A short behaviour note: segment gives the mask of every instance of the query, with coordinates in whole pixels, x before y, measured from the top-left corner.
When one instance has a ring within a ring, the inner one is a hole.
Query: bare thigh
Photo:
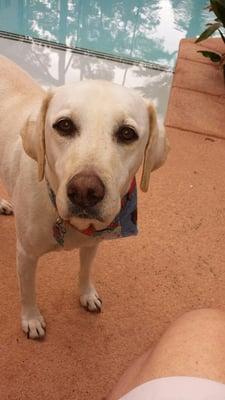
[[[205,309],[188,312],[174,322],[170,326],[162,336],[155,348],[147,352],[134,363],[125,373],[119,381],[108,400],[117,400],[124,395],[136,387],[150,380],[162,377],[175,376],[188,376],[206,378],[220,382],[225,383],[225,313],[219,310]]]

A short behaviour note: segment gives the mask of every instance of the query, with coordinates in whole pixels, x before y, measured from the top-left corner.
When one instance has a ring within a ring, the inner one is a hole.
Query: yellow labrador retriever
[[[12,199],[12,204],[0,199],[0,213],[9,213],[14,211],[16,222],[17,246],[17,268],[21,294],[22,312],[22,327],[31,339],[45,336],[45,322],[37,306],[35,296],[35,272],[38,258],[45,253],[54,250],[80,248],[80,303],[90,311],[101,311],[101,301],[90,279],[90,269],[98,244],[102,239],[99,233],[106,231],[109,226],[113,230],[113,221],[120,212],[124,197],[129,191],[135,175],[143,160],[143,170],[140,189],[147,191],[151,171],[161,166],[166,159],[167,143],[163,129],[159,131],[154,106],[134,91],[106,81],[85,81],[56,88],[49,93],[42,89],[29,75],[8,59],[0,57],[0,175]]]

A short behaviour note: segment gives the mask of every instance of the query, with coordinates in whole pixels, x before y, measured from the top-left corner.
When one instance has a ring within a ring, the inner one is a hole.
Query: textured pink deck
[[[41,259],[38,277],[38,293],[39,303],[47,321],[47,336],[44,342],[28,341],[20,330],[18,295],[15,268],[15,240],[14,221],[12,217],[0,217],[1,228],[0,233],[1,250],[0,255],[0,396],[2,400],[103,400],[128,364],[156,341],[167,325],[176,317],[185,311],[201,307],[215,306],[225,309],[225,192],[224,165],[225,143],[223,139],[207,137],[203,133],[218,137],[224,135],[224,114],[220,100],[224,96],[221,75],[212,71],[210,65],[200,58],[189,68],[190,59],[194,56],[191,41],[182,41],[180,55],[172,89],[166,124],[177,128],[167,128],[172,148],[166,165],[152,175],[150,193],[139,195],[139,217],[140,233],[138,237],[103,243],[96,259],[96,283],[104,301],[103,313],[93,316],[79,307],[76,287],[78,266],[78,252],[51,254]],[[216,104],[221,106],[217,121],[212,122],[212,113],[217,117]],[[214,73],[214,82],[209,78]],[[193,81],[197,73],[199,78]],[[205,73],[201,74],[203,66]],[[201,83],[201,79],[208,84]]]
[[[166,126],[170,127],[174,127],[179,129],[217,137],[225,138],[224,120],[225,100],[225,89],[222,70],[219,66],[214,64],[208,59],[197,53],[197,50],[207,49],[208,50],[220,50],[224,51],[224,44],[221,45],[221,39],[210,39],[201,44],[196,44],[191,40],[181,40],[180,50],[171,92],[166,121]]]

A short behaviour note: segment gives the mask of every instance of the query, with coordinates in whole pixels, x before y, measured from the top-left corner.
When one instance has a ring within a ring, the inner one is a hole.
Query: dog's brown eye
[[[117,131],[116,135],[118,142],[120,142],[128,144],[133,142],[137,140],[138,138],[138,136],[134,128],[132,128],[128,126],[123,126]]]
[[[76,130],[76,127],[73,122],[70,118],[61,118],[53,124],[53,128],[57,130],[61,135],[65,136],[69,136],[74,134]]]

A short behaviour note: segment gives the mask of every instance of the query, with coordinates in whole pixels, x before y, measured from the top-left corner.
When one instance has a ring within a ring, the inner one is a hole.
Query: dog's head
[[[148,191],[150,173],[161,166],[166,158],[168,146],[163,129],[159,130],[154,106],[133,90],[111,83],[103,81],[84,81],[79,83],[67,85],[56,89],[44,99],[39,114],[35,120],[28,120],[22,132],[23,145],[26,153],[38,162],[39,180],[43,179],[44,173],[56,195],[56,202],[59,215],[79,229],[85,229],[91,224],[97,229],[103,229],[113,220],[120,210],[122,197],[128,192],[132,180],[143,161],[143,168],[141,182],[141,190]]]

